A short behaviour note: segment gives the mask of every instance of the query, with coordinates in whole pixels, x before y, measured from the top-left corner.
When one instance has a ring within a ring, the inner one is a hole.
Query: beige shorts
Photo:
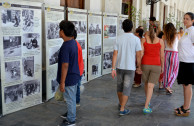
[[[142,77],[142,81],[145,83],[150,83],[157,84],[158,83],[161,72],[161,66],[151,65],[142,65],[142,70],[143,72]]]

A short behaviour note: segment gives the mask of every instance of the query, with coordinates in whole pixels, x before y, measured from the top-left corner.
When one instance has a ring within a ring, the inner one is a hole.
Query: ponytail
[[[155,40],[155,35],[157,32],[157,28],[158,28],[156,24],[155,25],[155,21],[154,23],[150,25],[149,29],[150,39],[153,44],[154,38]]]

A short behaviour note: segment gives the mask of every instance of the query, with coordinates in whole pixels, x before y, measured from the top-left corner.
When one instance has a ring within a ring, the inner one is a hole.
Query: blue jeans
[[[69,86],[65,87],[65,91],[63,95],[64,95],[66,101],[67,107],[67,120],[70,122],[74,122],[76,117],[76,96],[77,88],[77,84],[73,86]]]
[[[77,89],[76,98],[76,104],[79,104],[80,102],[80,89],[81,83],[81,79],[80,79],[77,85]]]

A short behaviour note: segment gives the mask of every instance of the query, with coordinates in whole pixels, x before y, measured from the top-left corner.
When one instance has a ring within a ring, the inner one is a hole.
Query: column
[[[102,0],[85,0],[85,9],[93,11],[98,11],[96,12],[102,11]]]
[[[154,17],[156,17],[157,22],[159,19],[159,17],[160,13],[159,15],[160,9],[160,2],[156,2],[158,3],[154,4],[154,15],[153,13]],[[163,9],[162,8],[162,10],[163,10]]]
[[[102,3],[104,1],[104,9],[102,9],[106,12],[111,13],[116,13],[121,14],[122,4],[122,0],[106,0],[102,0]]]

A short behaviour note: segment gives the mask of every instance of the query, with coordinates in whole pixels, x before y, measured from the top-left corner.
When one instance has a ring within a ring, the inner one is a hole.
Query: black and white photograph
[[[77,32],[77,34],[86,34],[87,32],[87,25],[86,27],[87,22],[85,21],[71,21],[75,26],[75,28]]]
[[[107,69],[112,67],[112,64],[113,52],[106,52],[105,54],[104,52],[103,63],[103,69]]]
[[[56,80],[56,79],[52,80],[51,81],[51,86],[52,94],[54,94],[56,92],[59,85],[57,81]]]
[[[88,53],[89,51],[89,57],[94,57],[95,55],[95,48],[89,47]]]
[[[94,65],[92,65],[92,75],[98,75],[98,64]]]
[[[101,46],[95,46],[95,48],[89,47],[89,57],[100,56],[101,54]]]
[[[13,82],[21,79],[20,61],[13,61],[11,62],[5,62],[5,82],[9,83],[7,82]]]
[[[4,100],[5,104],[8,104],[14,102],[19,101],[23,99],[23,85],[21,84],[16,85],[7,87],[4,88]]]
[[[37,33],[25,33],[27,34],[23,34],[22,42],[23,48],[22,47],[23,51],[24,52],[31,50],[39,50],[40,48],[40,35]]]
[[[101,46],[95,46],[95,56],[100,56],[101,54]]]
[[[53,65],[57,63],[58,63],[58,55],[60,50],[60,46],[55,46],[57,47],[53,47],[49,49],[49,65]]]
[[[21,48],[21,36],[4,36],[3,39],[4,55],[5,58],[8,57],[21,56],[22,51]]]
[[[35,11],[31,10],[24,9],[23,11],[22,9],[22,14],[23,26],[22,27],[23,31],[28,32],[33,32],[34,28],[34,12]]]
[[[85,40],[77,40],[80,45],[83,51],[84,49],[85,51]]]
[[[104,25],[104,38],[115,37],[116,37],[116,25]]]
[[[59,33],[59,23],[54,23],[48,22],[47,25],[47,39],[56,39],[60,38]]]
[[[95,24],[91,23],[89,26],[89,34],[101,34],[101,29],[99,25],[100,24]]]
[[[23,80],[32,80],[34,76],[34,57],[33,56],[31,57],[26,57],[22,59],[22,63],[23,65],[22,64],[23,70]]]
[[[21,18],[20,20],[21,15],[20,17],[21,13],[21,11],[19,10],[8,10],[10,9],[6,10],[7,9],[3,10],[2,11],[2,17],[1,15],[2,23],[2,27],[19,27],[20,26]]]
[[[24,85],[24,97],[27,96],[39,93],[40,91],[40,82],[37,80],[31,80],[33,81],[28,81],[24,82],[23,87]]]

